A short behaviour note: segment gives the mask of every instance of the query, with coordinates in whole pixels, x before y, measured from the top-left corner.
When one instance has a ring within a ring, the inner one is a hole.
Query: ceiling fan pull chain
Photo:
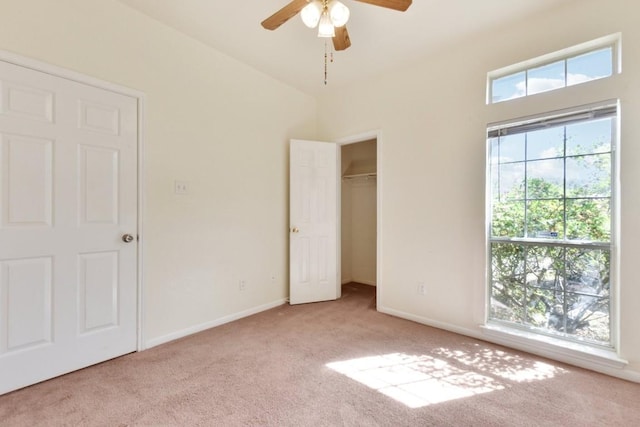
[[[328,45],[326,40],[325,39],[325,44],[324,63],[324,84],[327,85],[328,79],[328,60],[327,62],[328,56]]]
[[[327,85],[328,81],[328,63],[333,63],[334,61],[334,53],[333,49],[329,50],[330,48],[328,43],[326,39],[325,41],[325,45],[324,64],[324,84]]]

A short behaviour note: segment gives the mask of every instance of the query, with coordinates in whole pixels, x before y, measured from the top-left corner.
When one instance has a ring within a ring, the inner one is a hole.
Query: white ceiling
[[[347,26],[353,44],[348,50],[334,53],[334,63],[329,65],[329,87],[339,87],[360,79],[379,74],[395,67],[402,67],[463,38],[494,26],[525,18],[529,15],[548,11],[559,5],[573,0],[415,0],[405,13],[366,4],[353,0],[341,0],[351,9],[351,18]],[[325,39],[317,38],[316,31],[305,27],[297,15],[274,31],[264,30],[260,22],[287,4],[290,0],[118,0],[123,3],[277,79],[312,95],[319,95],[324,88],[323,70],[324,66]]]

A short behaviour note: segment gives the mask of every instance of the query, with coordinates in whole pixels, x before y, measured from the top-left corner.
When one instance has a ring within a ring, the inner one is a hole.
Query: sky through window
[[[491,103],[497,103],[578,84],[611,76],[613,72],[613,47],[609,46],[546,64],[538,66],[491,80]]]

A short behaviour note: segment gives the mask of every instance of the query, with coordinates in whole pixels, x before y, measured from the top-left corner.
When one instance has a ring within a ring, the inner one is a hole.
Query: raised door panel
[[[79,183],[80,195],[79,199],[80,207],[80,225],[99,224],[118,224],[119,200],[119,151],[112,149],[80,145],[79,150]]]
[[[106,105],[84,100],[78,100],[78,107],[79,112],[78,117],[78,125],[79,129],[89,130],[95,132],[116,136],[120,136],[120,108],[110,105]]]
[[[303,224],[308,224],[312,222],[312,214],[314,194],[308,190],[312,188],[314,173],[313,168],[315,159],[314,150],[300,149],[298,153],[293,166],[296,170],[297,181],[292,182],[294,195],[294,202],[292,216],[292,221],[299,226]]]
[[[0,354],[29,348],[51,342],[52,338],[52,258],[41,258],[17,260],[7,260],[0,262],[0,316],[2,320],[0,324]]]
[[[329,280],[330,275],[329,272],[329,257],[331,256],[330,239],[326,236],[320,236],[317,240],[317,246],[318,246],[316,263],[317,267],[317,279],[320,284],[325,285]]]
[[[307,285],[311,283],[311,239],[308,237],[300,237],[294,240],[292,248],[292,255],[294,257],[293,263],[294,267],[293,271],[294,277],[291,278],[297,283],[303,285]]]
[[[79,270],[78,274],[79,296],[79,329],[82,334],[118,325],[118,290],[119,279],[118,252],[104,252],[102,253],[79,254]]]
[[[1,102],[0,113],[6,116],[22,119],[32,120],[51,123],[54,121],[54,93],[40,88],[16,83],[4,80],[0,80]]]
[[[52,223],[53,157],[53,141],[45,139],[6,134],[0,134],[0,162],[2,169],[0,176],[1,183],[0,187],[2,206],[2,227],[50,227]]]

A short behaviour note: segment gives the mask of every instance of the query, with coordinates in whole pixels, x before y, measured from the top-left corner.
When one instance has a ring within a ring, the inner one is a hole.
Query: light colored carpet
[[[110,361],[0,397],[0,426],[66,425],[279,426],[634,426],[640,424],[640,384],[630,383],[378,313],[374,309],[375,288],[350,283],[344,287],[341,301],[296,306],[284,306],[145,351]]]

